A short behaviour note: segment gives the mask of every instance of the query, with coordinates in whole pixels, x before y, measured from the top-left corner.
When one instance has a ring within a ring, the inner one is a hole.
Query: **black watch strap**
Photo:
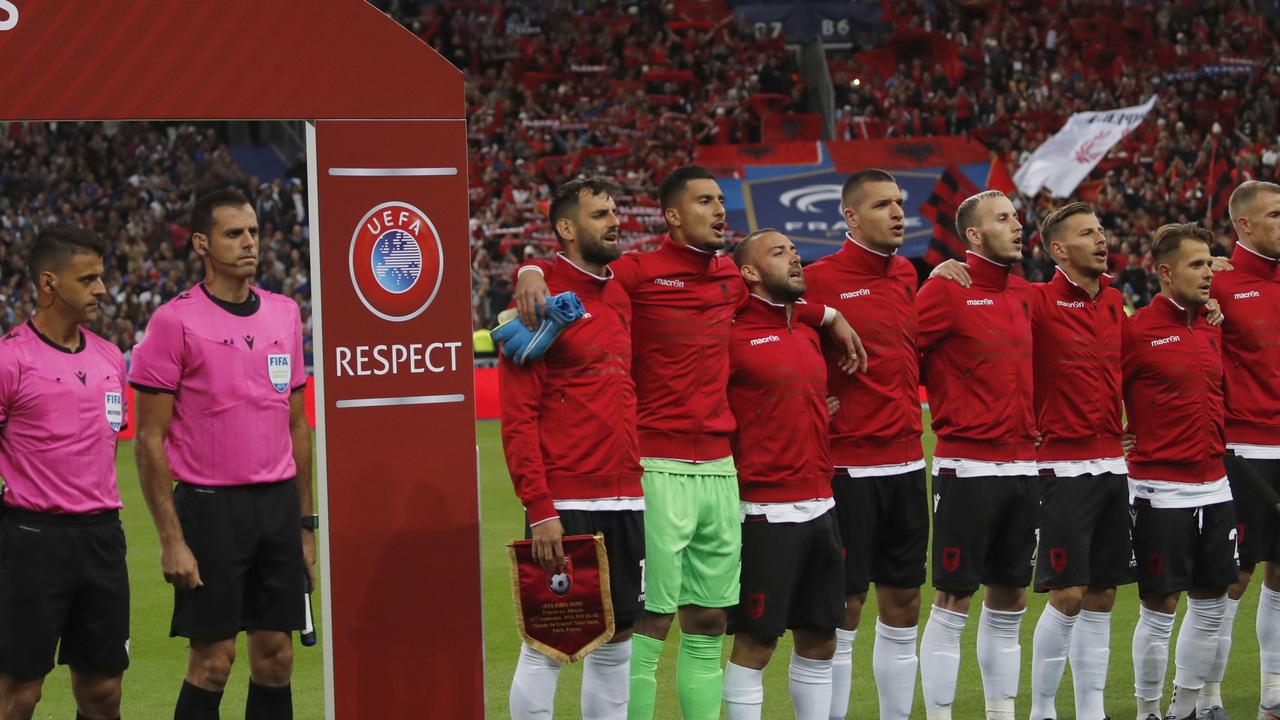
[[[319,528],[319,516],[316,514],[306,516],[302,516],[300,520],[302,529],[315,530]]]

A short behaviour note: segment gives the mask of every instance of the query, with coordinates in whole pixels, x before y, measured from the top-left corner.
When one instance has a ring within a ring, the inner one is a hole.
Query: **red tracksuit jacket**
[[[1222,331],[1223,356],[1225,371],[1226,437],[1228,443],[1280,445],[1280,341],[1280,262],[1260,255],[1237,243],[1231,258],[1234,271],[1215,274],[1210,293],[1219,303],[1225,316]]]
[[[541,360],[520,367],[503,356],[499,361],[503,449],[515,489],[533,524],[557,515],[552,499],[593,499],[642,496],[636,422],[636,397],[631,372],[631,309],[625,293],[615,280],[602,280],[581,270],[561,256],[544,271],[550,292],[575,291],[587,313],[565,329]]]
[[[918,294],[917,305],[921,370],[928,392],[934,430],[938,438],[934,455],[994,462],[1035,461],[1035,420],[1033,412],[1031,307],[1033,292],[1026,281],[1009,273],[1010,268],[968,252],[966,264],[974,284],[967,289],[950,280],[938,278],[927,281]]]
[[[1123,328],[1123,391],[1129,430],[1136,436],[1136,448],[1128,457],[1129,475],[1135,479],[1198,483],[1213,482],[1225,476],[1223,457],[1225,450],[1223,375],[1221,331],[1205,322],[1203,308],[1189,324],[1186,312],[1163,295],[1157,295],[1151,304],[1126,321]]]
[[[610,265],[617,283],[630,297],[632,312],[632,370],[638,402],[637,421],[641,456],[699,462],[721,459],[732,454],[730,438],[735,426],[726,395],[729,372],[729,343],[732,318],[746,303],[749,294],[733,260],[724,254],[705,252],[674,242],[669,236],[656,251],[625,254]],[[825,305],[797,305],[796,319],[808,326],[819,327],[825,313]]]
[[[761,503],[787,503],[832,497],[831,480],[832,468],[828,448],[827,372],[817,332],[806,325],[788,322],[784,307],[753,296],[735,319],[731,333],[731,371],[727,398],[737,425],[732,444],[742,501]]]
[[[1033,286],[1036,301],[1031,305],[1034,345],[1034,401],[1038,428],[1043,440],[1037,454],[1039,461],[1070,461],[1122,457],[1120,438],[1122,433],[1121,374],[1121,330],[1125,317],[1121,293],[1110,286],[1111,276],[1103,275],[1099,295],[1093,299],[1059,268],[1050,282]]]
[[[839,309],[860,336],[870,358],[866,373],[844,374],[836,365],[837,358],[828,350],[827,362],[829,390],[842,404],[831,422],[831,455],[837,467],[860,467],[908,463],[924,458],[921,442],[922,422],[919,394],[919,364],[916,338],[917,324],[915,304],[917,276],[912,264],[902,256],[878,254],[848,239],[839,251],[805,268],[806,298]]]

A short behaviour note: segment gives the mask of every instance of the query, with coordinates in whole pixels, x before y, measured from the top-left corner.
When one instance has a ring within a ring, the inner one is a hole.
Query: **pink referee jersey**
[[[6,486],[4,505],[37,512],[67,514],[88,514],[121,508],[114,463],[118,436],[127,419],[124,388],[125,370],[121,352],[111,343],[82,329],[80,350],[73,352],[46,339],[30,321],[6,333],[0,341],[0,442],[0,474]]]
[[[259,301],[252,314],[239,314],[212,299],[203,283],[165,303],[152,314],[143,340],[133,349],[128,383],[138,390],[171,394],[175,398],[172,419],[165,444],[172,475],[176,481],[205,486],[231,486],[281,481],[296,476],[290,432],[290,394],[306,387],[300,315],[294,300],[253,287]]]

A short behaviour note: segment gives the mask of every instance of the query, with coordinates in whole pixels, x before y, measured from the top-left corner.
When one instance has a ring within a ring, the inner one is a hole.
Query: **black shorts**
[[[1229,481],[1236,508],[1237,539],[1239,546],[1239,563],[1241,567],[1251,571],[1258,562],[1280,562],[1280,520],[1273,503],[1265,500],[1261,487],[1267,484],[1275,493],[1280,493],[1280,460],[1240,458],[1229,451],[1224,458]]]
[[[846,593],[850,595],[866,592],[871,582],[894,588],[919,588],[925,581],[929,531],[929,508],[924,468],[915,471],[888,476],[850,477],[845,471],[837,470],[832,482],[839,528],[845,551],[844,575]]]
[[[631,628],[644,606],[644,585],[643,576],[645,553],[644,512],[637,510],[607,511],[557,510],[565,535],[593,535],[598,533],[604,536],[606,555],[609,563],[610,589],[615,619],[615,633]],[[532,536],[526,523],[526,539]]]
[[[1003,476],[959,477],[951,470],[942,470],[934,478],[934,530],[932,564],[933,584],[936,589],[956,593],[972,593],[981,585],[1027,587],[1032,579],[1038,515],[1038,478],[1034,476]]]
[[[100,675],[118,676],[129,666],[130,598],[124,533],[116,510],[92,515],[56,515],[5,508],[0,523],[0,671],[25,680],[42,677],[54,668],[55,649],[58,663]]]
[[[266,630],[288,632],[305,627],[305,589],[300,520],[301,515],[296,482],[292,479],[280,482],[226,487],[208,487],[179,483],[174,492],[174,503],[187,544],[195,557],[203,586],[192,590],[175,589],[175,602],[170,635],[214,642],[235,637],[241,630]]]
[[[1214,590],[1226,588],[1238,579],[1238,566],[1236,556],[1236,520],[1234,502],[1224,502],[1202,507],[1184,508],[1153,508],[1146,499],[1136,499],[1133,504],[1134,512],[1133,544],[1139,570],[1138,583],[1140,597],[1158,596],[1196,589]]]
[[[798,523],[768,523],[762,515],[748,515],[742,526],[742,559],[740,604],[731,612],[728,632],[732,634],[745,633],[758,636],[779,637],[788,629],[833,630],[845,622],[845,596],[843,576],[842,547],[834,509],[814,519]]]
[[[1035,581],[1036,592],[1079,586],[1102,589],[1136,582],[1136,564],[1132,550],[1127,477],[1119,474],[1085,475],[1057,478],[1052,471],[1042,471],[1040,478],[1040,524]]]

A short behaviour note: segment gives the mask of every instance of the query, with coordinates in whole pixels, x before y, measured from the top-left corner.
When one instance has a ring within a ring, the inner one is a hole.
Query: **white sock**
[[[1013,702],[1018,693],[1020,666],[1020,646],[1019,641],[1020,627],[1025,611],[998,611],[989,609],[984,603],[981,611],[977,642],[978,665],[982,676],[988,720],[1013,720]]]
[[[1111,626],[1111,614],[1107,612],[1096,612],[1082,610],[1077,618],[1076,625],[1072,632],[1069,659],[1073,677],[1076,716],[1077,720],[1103,720],[1105,716],[1104,698],[1109,662],[1109,645]]]
[[[831,702],[832,680],[832,661],[805,658],[800,656],[793,650],[789,667],[789,688],[796,720],[827,720]]]
[[[1221,684],[1224,678],[1232,644],[1232,635],[1234,623],[1240,601],[1229,598],[1225,599],[1224,613],[1221,623],[1216,654],[1208,672],[1197,702],[1197,710],[1205,710],[1217,707],[1222,707]]]
[[[877,619],[873,651],[873,670],[879,698],[879,720],[908,720],[911,714],[914,696],[918,661],[916,654],[917,627],[898,628],[885,625]]]
[[[1132,656],[1134,668],[1135,695],[1138,701],[1138,715],[1145,719],[1144,709],[1149,709],[1154,702],[1155,711],[1149,714],[1160,715],[1159,705],[1168,664],[1169,645],[1176,614],[1166,614],[1140,607],[1139,619],[1135,627],[1132,644]]]
[[[1259,642],[1262,679],[1262,706],[1269,709],[1280,705],[1280,592],[1274,591],[1262,585],[1256,619],[1256,630]]]
[[[951,707],[954,701],[960,661],[961,638],[968,616],[935,606],[931,608],[922,636],[919,660],[923,697],[928,720],[949,720]]]
[[[1031,716],[1034,720],[1057,719],[1055,700],[1068,658],[1073,630],[1078,617],[1065,615],[1047,603],[1034,630],[1031,682]]]
[[[837,628],[836,633],[837,640],[835,653],[832,662],[832,693],[829,714],[830,720],[844,720],[847,714],[852,682],[852,659],[853,645],[856,639],[857,630],[848,630]]]
[[[561,664],[522,643],[521,650],[512,683],[509,701],[509,709],[513,720],[542,720],[552,718],[554,700]]]
[[[725,702],[727,720],[760,720],[764,698],[763,671],[740,666],[730,661],[726,666],[723,675],[723,685],[722,696]]]
[[[581,710],[583,720],[625,720],[628,706],[630,677],[631,639],[621,642],[604,644],[586,656],[583,665],[583,676],[581,692]]]
[[[1218,649],[1218,638],[1225,607],[1225,596],[1211,599],[1188,599],[1188,609],[1179,630],[1175,651],[1175,692],[1169,712],[1180,718],[1195,711],[1195,703]]]

